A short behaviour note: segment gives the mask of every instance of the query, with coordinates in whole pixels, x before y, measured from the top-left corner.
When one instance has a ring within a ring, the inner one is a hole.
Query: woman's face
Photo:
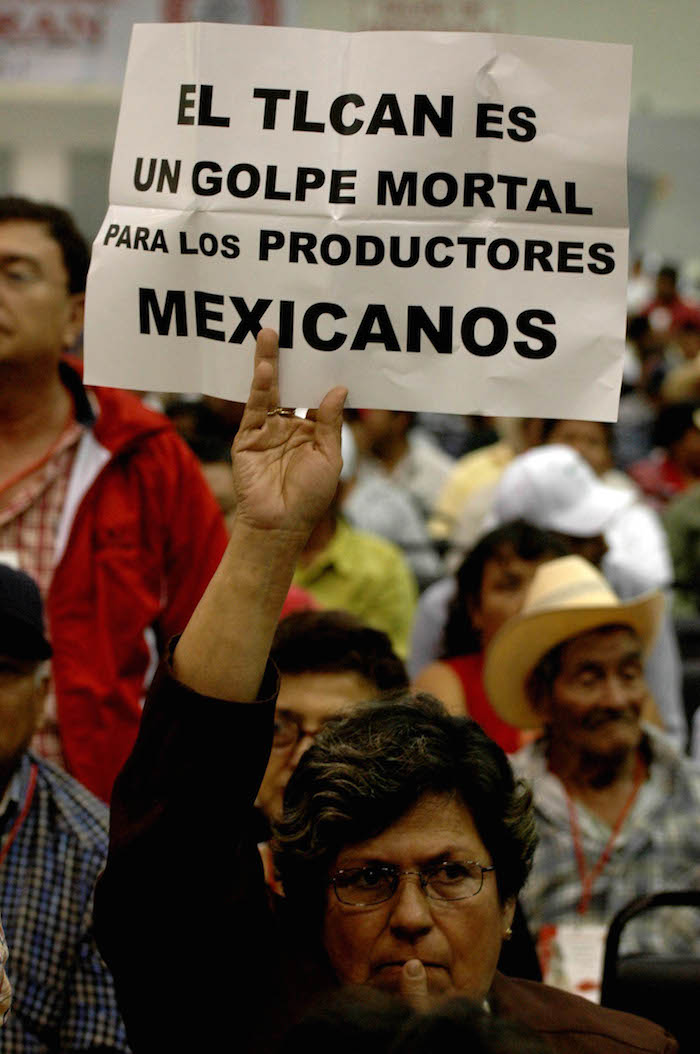
[[[588,462],[595,473],[600,476],[613,466],[605,426],[598,422],[573,420],[561,420],[556,423],[549,435],[547,443],[561,443],[572,447]]]
[[[516,555],[513,549],[509,545],[485,563],[478,605],[470,605],[469,615],[473,626],[481,635],[482,651],[486,648],[495,634],[507,620],[521,611],[526,593],[537,568],[546,559],[526,560]]]
[[[391,899],[369,908],[340,904],[331,884],[328,888],[322,940],[340,983],[369,985],[398,994],[403,963],[416,957],[424,963],[429,992],[436,997],[460,993],[480,1002],[486,996],[492,981],[504,935],[512,920],[514,903],[500,904],[494,871],[484,873],[481,891],[465,900],[439,901],[427,896],[415,872],[443,861],[475,861],[485,866],[494,863],[475,826],[470,811],[453,794],[425,795],[404,816],[373,838],[341,850],[331,870],[331,875],[340,869],[356,868],[371,864],[391,864],[412,874],[401,876],[397,890]]]

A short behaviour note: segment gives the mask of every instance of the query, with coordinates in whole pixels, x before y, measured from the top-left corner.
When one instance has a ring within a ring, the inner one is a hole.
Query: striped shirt
[[[0,910],[10,951],[7,971],[13,990],[13,1007],[0,1036],[2,1054],[42,1054],[59,1050],[63,1053],[99,1049],[104,1051],[129,1052],[124,1027],[117,1009],[112,979],[94,943],[92,928],[92,900],[94,883],[106,857],[108,814],[106,807],[70,776],[27,751],[15,773],[0,806]]]

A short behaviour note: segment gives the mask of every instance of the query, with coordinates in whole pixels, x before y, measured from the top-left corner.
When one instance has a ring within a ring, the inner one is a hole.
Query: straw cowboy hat
[[[537,569],[527,593],[521,613],[509,619],[496,634],[486,652],[484,675],[485,690],[494,708],[504,720],[520,728],[539,728],[543,722],[526,693],[526,686],[529,676],[542,658],[557,645],[586,632],[608,625],[630,626],[638,634],[645,656],[651,648],[664,610],[664,596],[658,590],[627,602],[620,601],[605,579],[595,567],[581,557],[572,555],[546,562]]]

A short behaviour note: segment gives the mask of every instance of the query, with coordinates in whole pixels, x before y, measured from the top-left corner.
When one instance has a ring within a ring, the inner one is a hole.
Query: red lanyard
[[[29,811],[33,797],[36,785],[38,767],[36,763],[32,763],[30,773],[29,780],[24,802],[20,811],[0,851],[0,865],[3,863],[16,836]]]
[[[603,871],[610,859],[614,845],[635,800],[643,779],[643,766],[641,758],[637,755],[634,782],[632,790],[613,826],[610,836],[598,859],[590,871],[586,871],[586,864],[576,809],[574,803],[565,787],[575,854],[582,887],[582,893],[577,909],[578,915],[584,915],[589,907],[595,882]]]

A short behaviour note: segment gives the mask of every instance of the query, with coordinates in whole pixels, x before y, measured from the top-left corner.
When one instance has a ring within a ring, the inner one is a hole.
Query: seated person
[[[596,569],[576,555],[544,563],[535,574],[520,614],[508,621],[492,641],[486,655],[484,681],[494,707],[503,718],[522,728],[544,727],[544,736],[512,757],[515,770],[533,785],[539,842],[530,879],[521,899],[532,930],[552,939],[552,927],[565,928],[559,950],[567,957],[567,942],[582,939],[582,925],[601,941],[614,915],[636,896],[664,890],[700,889],[700,769],[674,749],[663,735],[641,719],[649,693],[642,663],[652,644],[664,611],[664,597],[659,591],[622,603]],[[700,955],[700,914],[690,909],[667,917],[663,911],[630,926],[622,951]],[[583,977],[579,982],[589,985],[600,978]]]
[[[0,563],[0,910],[10,951],[7,970],[13,991],[13,1007],[1,1034],[0,1049],[11,1052],[76,1051],[129,1052],[124,1027],[117,1008],[112,979],[95,945],[92,927],[92,888],[107,854],[108,808],[68,774],[34,755],[27,747],[42,717],[48,682],[47,660],[53,652],[44,634],[41,599],[37,586],[27,574]]]
[[[426,667],[414,681],[414,689],[432,693],[444,703],[449,712],[458,716],[471,716],[507,752],[516,751],[523,742],[522,732],[499,717],[489,703],[482,681],[484,651],[497,631],[508,618],[519,611],[527,588],[539,564],[544,560],[563,555],[567,551],[556,538],[521,521],[516,521],[486,534],[464,560],[456,575],[457,590],[449,604],[442,659]]]
[[[677,1049],[659,1028],[537,984],[496,975],[496,963],[535,847],[530,792],[515,781],[503,752],[470,720],[452,718],[431,698],[362,704],[326,725],[303,755],[286,787],[283,817],[277,827],[277,862],[286,896],[268,895],[251,826],[251,809],[270,754],[278,676],[267,660],[278,615],[300,552],[336,490],[340,464],[340,433],[345,389],[332,389],[311,420],[279,415],[276,336],[264,329],[258,337],[254,380],[232,458],[238,511],[225,556],[172,655],[172,669],[162,667],[146,706],[139,739],[114,791],[110,858],[96,890],[95,924],[101,948],[113,970],[133,1052],[217,1050],[226,1036],[237,1050],[271,1051],[314,999],[345,983],[381,989],[424,1009],[450,994],[464,995],[538,1032],[555,1051],[604,1054],[633,1046],[647,1052]]]

